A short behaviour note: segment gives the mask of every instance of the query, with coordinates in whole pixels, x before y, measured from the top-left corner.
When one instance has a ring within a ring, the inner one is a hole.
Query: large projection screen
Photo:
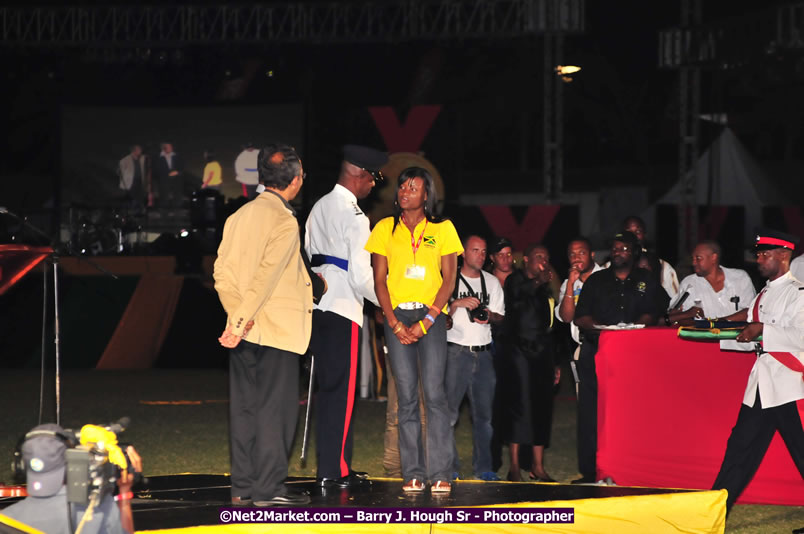
[[[118,186],[118,161],[128,154],[131,145],[139,143],[150,157],[158,157],[161,142],[171,142],[183,162],[186,189],[199,188],[202,182],[201,177],[205,162],[203,156],[205,150],[213,149],[223,169],[223,186],[221,190],[227,197],[237,197],[240,191],[239,185],[235,180],[234,161],[246,143],[251,142],[258,148],[272,142],[286,143],[300,150],[303,137],[303,108],[299,103],[255,107],[238,106],[202,107],[65,107],[62,114],[62,205],[65,209],[75,205],[101,208],[116,206],[124,197]]]

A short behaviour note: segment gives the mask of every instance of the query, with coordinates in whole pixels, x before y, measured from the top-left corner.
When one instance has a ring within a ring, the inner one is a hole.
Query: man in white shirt
[[[804,255],[801,255],[792,260],[790,267],[790,271],[795,278],[804,283]]]
[[[258,195],[257,189],[259,184],[258,169],[258,151],[252,143],[247,143],[242,152],[236,157],[235,164],[236,181],[241,183],[241,194],[250,201]]]
[[[712,489],[728,489],[727,511],[732,507],[757,470],[777,430],[783,439],[800,474],[804,477],[804,431],[795,401],[804,399],[804,285],[792,276],[789,269],[792,253],[799,241],[797,237],[773,230],[763,230],[758,234],[756,244],[758,269],[769,281],[747,309],[728,317],[733,320],[748,320],[749,324],[741,331],[735,342],[721,341],[721,348],[743,350],[756,350],[758,357],[751,371],[737,420],[729,438],[723,462]],[[760,335],[763,341],[756,341]]]
[[[473,431],[473,456],[472,460],[475,477],[484,480],[500,480],[492,468],[491,443],[493,431],[492,416],[496,379],[491,347],[492,338],[491,323],[500,323],[505,313],[504,296],[501,285],[495,276],[482,270],[487,254],[486,240],[472,234],[464,240],[464,259],[449,308],[453,327],[447,331],[448,351],[445,383],[452,427],[457,424],[462,399],[468,394],[471,408]],[[459,472],[459,460],[453,435],[454,472]]]
[[[584,237],[578,237],[569,243],[567,251],[570,265],[568,276],[561,285],[559,295],[559,304],[555,309],[555,315],[561,322],[570,323],[571,338],[577,343],[581,343],[578,327],[573,322],[576,305],[584,283],[592,273],[604,269],[595,263],[590,241]],[[566,289],[572,287],[571,292]]]
[[[317,480],[320,486],[352,487],[361,484],[365,474],[351,471],[352,441],[351,426],[355,397],[364,297],[377,305],[370,255],[364,248],[370,234],[369,221],[356,202],[368,196],[376,181],[382,179],[380,168],[388,162],[387,154],[370,148],[356,145],[346,145],[338,181],[334,188],[314,205],[306,222],[305,247],[314,271],[327,279],[328,289],[314,310],[311,348],[316,359],[315,369],[318,388],[316,400]]]
[[[695,273],[684,278],[681,284],[680,295],[665,318],[666,325],[692,325],[695,318],[719,318],[729,316],[746,308],[756,294],[753,284],[747,273],[742,270],[720,266],[721,248],[716,241],[703,241],[696,246],[692,254],[692,263]]]

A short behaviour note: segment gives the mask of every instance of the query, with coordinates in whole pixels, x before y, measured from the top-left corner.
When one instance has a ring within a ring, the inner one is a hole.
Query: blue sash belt
[[[336,266],[344,270],[344,271],[348,271],[348,260],[340,258],[334,256],[319,254],[313,254],[311,258],[311,267],[317,267],[326,264],[331,264]]]

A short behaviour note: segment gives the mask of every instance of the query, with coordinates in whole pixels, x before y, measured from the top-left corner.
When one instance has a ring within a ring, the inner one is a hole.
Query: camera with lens
[[[14,452],[12,468],[16,480],[28,482],[29,495],[37,497],[51,497],[66,488],[66,500],[69,505],[83,505],[85,509],[78,530],[80,531],[84,521],[92,519],[93,511],[101,507],[103,511],[107,505],[102,502],[113,495],[118,487],[127,489],[142,476],[134,467],[140,468],[139,456],[131,448],[132,459],[126,452],[128,445],[118,443],[118,436],[129,423],[129,418],[123,418],[117,422],[104,426],[88,424],[81,427],[80,431],[62,428],[57,424],[50,423],[39,425],[21,437]],[[72,510],[81,511],[73,508],[67,516],[69,520],[69,532],[75,531]],[[130,474],[120,483],[125,469]]]
[[[126,452],[127,444],[117,444],[117,438],[128,426],[130,419],[125,417],[113,424],[104,426],[86,425],[76,434],[79,444],[65,452],[66,468],[67,497],[69,502],[87,505],[94,493],[100,499],[113,493],[124,468],[134,474],[136,484],[138,475],[133,468],[131,461]]]
[[[481,304],[476,308],[472,310],[467,309],[471,321],[488,321],[489,317],[488,310],[485,305]]]

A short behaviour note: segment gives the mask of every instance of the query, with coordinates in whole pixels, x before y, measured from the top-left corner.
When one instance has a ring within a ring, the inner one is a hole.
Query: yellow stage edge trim
[[[655,534],[723,534],[725,529],[726,502],[727,494],[726,490],[720,490],[590,499],[496,504],[480,508],[573,508],[575,523],[567,524],[473,523],[393,524],[361,524],[355,523],[333,524],[275,524],[271,523],[225,524],[161,530],[137,531],[158,534],[211,534],[304,533],[320,534],[392,532],[396,534],[499,534],[535,532],[600,534],[641,534],[648,532]]]

